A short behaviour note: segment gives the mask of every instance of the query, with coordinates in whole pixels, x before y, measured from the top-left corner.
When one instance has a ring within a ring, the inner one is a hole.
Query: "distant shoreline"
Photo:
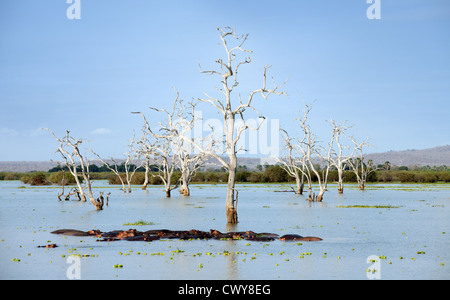
[[[427,149],[417,150],[391,151],[379,153],[371,153],[364,155],[367,160],[372,159],[375,165],[384,163],[389,161],[392,166],[405,166],[409,168],[415,167],[432,166],[430,167],[449,166],[450,168],[450,145],[446,145]],[[16,172],[21,173],[35,171],[43,171],[45,172],[58,165],[58,162],[50,161],[0,161],[0,172]],[[271,157],[266,157],[260,158],[254,157],[238,156],[238,165],[245,166],[251,171],[256,170],[258,165],[275,164],[276,162],[275,158]],[[98,160],[93,160],[92,163],[100,166],[103,164]],[[217,166],[211,166],[212,170]],[[116,159],[120,163],[121,159]]]

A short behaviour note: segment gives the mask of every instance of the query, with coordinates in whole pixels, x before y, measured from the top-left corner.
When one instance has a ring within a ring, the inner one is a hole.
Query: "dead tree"
[[[164,185],[166,195],[167,199],[171,197],[171,191],[179,187],[177,184],[173,185],[172,182],[172,177],[176,167],[176,161],[174,157],[172,147],[172,143],[171,139],[167,138],[157,138],[158,142],[154,145],[154,151],[158,167],[158,174],[152,174],[152,175],[161,179]]]
[[[47,128],[42,128],[52,133],[53,137],[60,143],[60,145],[57,150],[63,158],[67,167],[71,173],[74,177],[77,184],[81,200],[86,203],[86,196],[84,190],[78,177],[77,166],[75,159],[78,158],[79,166],[81,170],[81,174],[84,180],[90,201],[95,206],[97,210],[102,210],[103,206],[103,196],[95,199],[93,195],[92,190],[89,171],[89,161],[87,158],[83,157],[80,151],[79,146],[83,143],[83,139],[76,139],[70,136],[70,131],[66,130],[66,135],[61,139],[56,136],[53,131]]]
[[[335,144],[338,148],[336,152],[333,148],[333,152],[330,158],[333,166],[337,169],[338,173],[338,190],[339,194],[342,194],[344,190],[343,177],[344,171],[348,163],[353,157],[356,147],[354,149],[350,155],[344,155],[344,151],[347,147],[343,145],[340,139],[342,134],[345,134],[349,127],[347,127],[345,122],[341,125],[337,124],[332,118],[331,122],[333,129],[335,140]]]
[[[303,157],[302,164],[304,166],[300,171],[308,178],[309,184],[309,200],[315,202],[322,202],[324,193],[327,191],[328,176],[331,165],[331,157],[335,134],[334,130],[327,148],[322,147],[317,141],[317,137],[313,134],[309,125],[307,122],[309,113],[312,109],[312,105],[305,105],[304,116],[298,119],[300,122],[300,127],[303,132],[303,136],[298,147]],[[315,174],[317,178],[319,187],[319,192],[317,196],[312,192],[311,173]],[[316,164],[321,162],[324,166],[320,169],[320,165]]]
[[[310,145],[311,149],[307,156],[307,160],[309,168],[316,176],[318,181],[319,189],[319,194],[316,196],[314,192],[310,200],[314,202],[322,202],[324,193],[327,191],[328,176],[331,164],[331,158],[330,160],[331,152],[331,144],[328,148],[324,148],[319,145],[318,144],[315,136],[311,136],[311,133],[309,132],[308,144]],[[321,168],[319,164],[315,164],[313,159],[316,159],[324,164]]]
[[[286,171],[289,176],[295,178],[296,184],[296,190],[294,190],[295,193],[301,195],[303,194],[304,184],[304,180],[305,176],[302,171],[299,171],[299,169],[304,167],[301,164],[301,158],[297,154],[295,142],[294,143],[293,138],[290,138],[286,130],[280,129],[282,133],[283,137],[284,148],[286,152],[284,156],[278,158],[278,162],[281,163],[281,167]]]
[[[128,150],[126,154],[126,158],[124,164],[126,179],[128,187],[128,191],[130,194],[132,190],[131,187],[131,183],[136,171],[142,166],[142,162],[138,167],[137,162],[139,161],[140,157],[140,153],[136,150],[134,145],[136,144],[135,135],[133,132],[133,137],[129,144],[128,145]]]
[[[176,167],[176,161],[174,155],[174,151],[176,144],[176,140],[179,135],[175,121],[176,116],[179,114],[180,104],[181,100],[180,100],[178,91],[175,90],[177,94],[172,107],[172,111],[168,112],[167,110],[150,107],[150,109],[159,112],[166,113],[167,119],[164,123],[159,123],[159,129],[157,132],[152,129],[152,127],[145,116],[142,112],[131,112],[134,114],[139,114],[143,117],[144,123],[143,132],[144,132],[143,136],[139,142],[141,149],[140,151],[154,156],[158,167],[158,174],[152,174],[152,176],[160,178],[164,184],[165,187],[166,197],[171,197],[171,191],[177,188],[179,185],[172,185],[172,176]]]
[[[226,150],[229,160],[228,162],[215,153],[207,153],[211,156],[216,158],[228,172],[229,175],[228,180],[226,202],[226,214],[228,223],[238,223],[235,191],[235,182],[238,162],[237,161],[237,154],[238,150],[236,146],[240,138],[242,133],[251,127],[245,121],[244,111],[252,110],[257,114],[259,118],[264,119],[258,112],[252,103],[255,98],[255,95],[260,94],[265,100],[272,94],[281,95],[285,93],[280,90],[284,83],[280,86],[274,85],[273,89],[267,89],[266,80],[267,71],[271,66],[264,67],[263,76],[262,87],[249,93],[247,100],[243,101],[239,93],[238,96],[239,104],[233,105],[236,100],[232,91],[239,85],[238,76],[239,68],[242,66],[251,62],[251,51],[243,48],[244,44],[248,38],[248,34],[240,36],[230,26],[224,29],[218,28],[221,44],[224,48],[226,52],[226,59],[219,58],[216,62],[219,67],[215,70],[204,71],[200,66],[200,72],[204,74],[213,75],[219,75],[222,88],[215,87],[222,95],[222,100],[205,93],[206,98],[197,99],[202,102],[208,103],[217,109],[223,117],[224,126],[223,127],[225,140],[224,141]],[[197,143],[193,142],[193,145],[201,152],[209,152],[204,149]],[[236,118],[240,118],[241,122],[241,127],[235,128]],[[237,58],[242,55],[247,56],[239,62],[236,62]],[[262,123],[255,129],[258,130]]]
[[[174,125],[175,125],[175,129],[178,134],[175,138],[174,149],[174,156],[177,161],[178,166],[181,172],[181,176],[179,180],[180,187],[179,192],[185,196],[190,196],[190,191],[189,186],[193,176],[205,163],[208,157],[203,151],[199,153],[194,151],[193,143],[201,141],[205,143],[206,139],[198,138],[191,136],[191,130],[193,129],[194,125],[197,120],[195,114],[196,103],[192,102],[185,106],[184,101],[180,101],[179,104],[178,115]],[[189,138],[189,142],[185,140]]]
[[[368,160],[367,165],[364,161],[363,147],[370,146],[367,139],[363,142],[359,143],[351,136],[352,143],[353,142],[355,147],[354,151],[359,153],[358,157],[353,158],[348,160],[348,165],[351,167],[357,178],[359,190],[364,190],[366,185],[368,175],[377,170],[377,169],[373,164],[373,160]]]
[[[102,158],[98,154],[91,150],[92,153],[97,156],[97,157],[104,165],[105,166],[117,176],[122,185],[122,189],[125,194],[126,192],[126,187],[122,177],[118,169],[118,165],[114,158],[112,156],[110,159],[113,164],[112,165]]]
[[[149,175],[151,170],[150,165],[150,161],[155,159],[154,158],[154,152],[153,150],[155,146],[155,142],[154,140],[153,143],[148,142],[150,141],[146,138],[147,134],[144,126],[143,133],[143,135],[139,141],[137,141],[138,148],[136,150],[139,154],[140,156],[144,157],[144,159],[141,165],[144,169],[144,181],[142,186],[142,190],[146,190],[149,183]]]
[[[179,149],[176,151],[175,158],[177,159],[179,168],[181,172],[181,176],[179,181],[180,185],[179,193],[185,196],[190,196],[190,192],[189,185],[193,177],[197,170],[203,166],[205,161],[207,157],[204,153],[193,153],[190,149],[186,147],[185,143],[183,143],[183,139],[181,139],[180,144],[178,144]]]
[[[132,138],[127,146],[128,150],[125,154],[126,156],[122,163],[124,167],[125,171],[125,179],[127,183],[128,188],[128,192],[131,193],[132,189],[131,188],[131,182],[134,175],[137,169],[143,165],[137,166],[134,164],[139,160],[140,154],[136,150],[134,145],[136,142],[134,133]],[[121,183],[123,192],[126,193],[127,191],[126,185],[121,173],[120,173],[118,168],[118,164],[115,159],[111,156],[110,160],[113,164],[112,165],[105,160],[98,154],[91,150],[91,152],[111,171],[116,175]]]
[[[66,184],[65,174],[65,170],[63,168],[62,172],[63,176],[62,174],[61,184],[62,188],[61,194],[58,194],[58,197],[59,201],[62,201],[61,196],[65,195],[64,194],[64,187]]]

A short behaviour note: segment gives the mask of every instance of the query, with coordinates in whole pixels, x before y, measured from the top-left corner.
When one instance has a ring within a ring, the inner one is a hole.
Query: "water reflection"
[[[326,202],[312,203],[293,193],[274,193],[288,187],[280,185],[243,185],[239,187],[239,224],[226,224],[224,185],[194,185],[191,189],[192,196],[186,197],[175,194],[168,200],[160,186],[149,186],[145,192],[136,186],[131,194],[124,193],[116,187],[109,187],[106,182],[96,182],[96,188],[111,193],[109,206],[98,212],[92,204],[75,201],[57,201],[58,187],[24,187],[20,182],[0,181],[0,278],[35,279],[65,279],[67,266],[65,258],[72,253],[98,255],[82,257],[82,279],[91,279],[309,279],[365,279],[366,260],[369,255],[387,256],[382,262],[382,279],[450,279],[450,241],[447,237],[450,232],[450,209],[448,193],[450,185],[373,185],[363,192],[349,186],[341,196],[331,187],[326,194]],[[69,228],[82,230],[99,229],[105,231],[134,228],[141,230],[159,229],[182,230],[196,229],[201,230],[273,232],[281,235],[286,233],[323,237],[323,242],[314,243],[231,241],[157,241],[149,243],[120,241],[107,244],[97,242],[91,237],[76,238],[51,235],[51,230]],[[400,208],[338,208],[353,205],[392,205]],[[138,226],[126,225],[141,220],[155,225]],[[54,249],[36,248],[49,243],[60,245]],[[113,264],[123,264],[124,268],[118,270],[113,268]],[[173,253],[178,248],[185,252]]]

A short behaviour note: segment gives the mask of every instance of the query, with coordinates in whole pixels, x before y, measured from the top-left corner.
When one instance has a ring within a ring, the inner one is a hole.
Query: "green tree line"
[[[377,170],[369,175],[367,182],[373,182],[427,183],[450,182],[450,170]],[[259,183],[275,183],[294,182],[294,178],[290,177],[279,165],[273,166],[265,166],[265,168],[255,171],[250,171],[243,167],[239,168],[236,177],[236,182]],[[63,180],[63,170],[54,168],[46,172],[32,172],[26,173],[4,172],[0,172],[0,180],[21,180],[23,183],[33,185],[60,185]],[[217,183],[226,182],[228,177],[228,172],[220,170],[197,171],[192,180],[192,183]],[[92,180],[108,180],[109,184],[120,184],[119,180],[116,175],[109,171],[104,171],[101,167],[97,167],[99,171],[94,167],[90,174]],[[351,171],[344,171],[344,181],[350,183],[357,182],[356,175]],[[138,170],[133,178],[132,184],[143,184],[144,180],[144,173]],[[73,184],[75,181],[70,172],[64,172],[64,184]],[[338,175],[336,169],[329,172],[329,183],[337,181]],[[162,183],[158,177],[150,175],[149,184],[158,185]],[[175,171],[173,178],[173,184],[176,184],[181,175],[179,171]],[[151,173],[156,174],[156,165]],[[312,179],[314,182],[318,180],[314,175]]]

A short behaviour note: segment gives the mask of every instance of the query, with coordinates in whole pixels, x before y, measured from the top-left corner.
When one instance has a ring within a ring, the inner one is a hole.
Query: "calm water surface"
[[[330,184],[323,203],[310,203],[302,196],[274,191],[290,189],[288,185],[272,185],[244,184],[238,185],[239,195],[238,212],[239,224],[233,227],[226,224],[224,201],[226,193],[225,185],[192,185],[190,197],[183,197],[173,190],[173,197],[167,200],[161,186],[152,186],[145,192],[136,187],[131,194],[124,194],[119,188],[102,181],[95,182],[96,191],[111,192],[110,203],[103,211],[96,211],[92,204],[75,201],[57,201],[58,187],[27,187],[18,181],[0,181],[0,279],[67,279],[67,270],[74,265],[68,259],[71,254],[81,255],[79,269],[80,279],[367,279],[367,270],[373,264],[366,261],[371,254],[380,257],[376,275],[383,279],[450,279],[450,184],[420,185],[377,184],[369,186],[366,191],[358,191],[354,185],[348,185],[343,195],[339,195],[335,186]],[[94,237],[66,237],[49,233],[54,230],[64,228],[84,230],[97,229],[104,231],[134,228],[141,231],[153,229],[187,230],[192,229],[203,230],[273,232],[281,235],[290,233],[324,238],[322,242],[270,242],[199,240],[192,241],[162,240],[151,242],[136,242],[120,241],[100,244]],[[350,205],[381,206],[399,206],[395,208],[353,208],[339,207]],[[137,226],[124,224],[140,221],[151,222],[155,225]],[[59,246],[53,249],[37,248],[54,242]],[[119,269],[113,265],[123,265]]]

